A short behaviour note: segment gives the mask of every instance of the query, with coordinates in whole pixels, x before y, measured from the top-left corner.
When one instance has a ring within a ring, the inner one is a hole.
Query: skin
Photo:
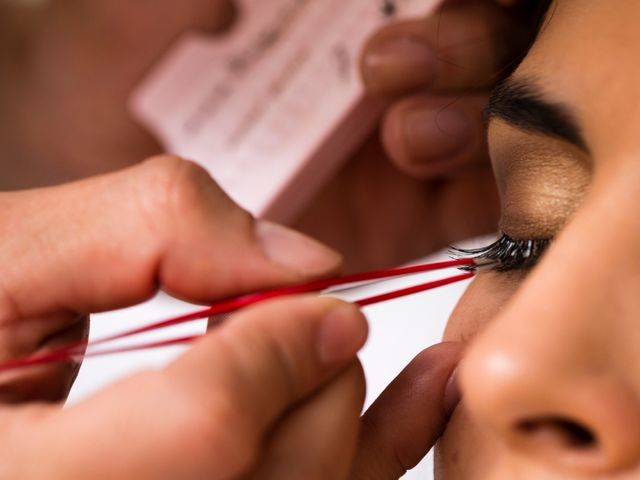
[[[219,327],[168,368],[126,379],[74,408],[60,410],[78,367],[72,363],[0,376],[2,458],[2,476],[12,478],[106,478],[396,478],[421,460],[445,426],[445,389],[461,349],[449,342],[424,351],[405,369],[361,419],[363,379],[355,354],[366,338],[366,325],[360,313],[337,302],[305,298],[261,306],[242,314]],[[340,257],[310,239],[283,228],[253,219],[230,201],[202,170],[177,158],[162,157],[122,171],[58,187],[0,194],[2,227],[8,230],[0,254],[5,269],[0,287],[1,341],[3,360],[40,352],[85,336],[88,313],[137,304],[161,288],[181,298],[206,303],[224,296],[328,275],[340,268]],[[519,39],[522,24],[502,2],[479,1],[449,3],[442,15],[389,27],[375,36],[363,55],[363,75],[371,93],[400,101],[391,107],[382,127],[382,143],[374,135],[296,225],[337,248],[349,258],[347,269],[393,264],[494,227],[498,207],[479,116],[488,90],[513,53],[504,49],[504,38]],[[5,75],[0,81],[3,189],[49,185],[119,169],[160,151],[156,142],[130,120],[124,105],[129,91],[180,32],[194,28],[213,33],[232,23],[233,11],[225,1],[156,2],[151,6],[109,1],[67,3],[53,0],[29,9],[18,3],[0,3],[3,47],[0,58]],[[382,40],[403,35],[403,24],[437,59],[429,73],[381,61]],[[458,110],[465,128],[453,135],[452,120],[441,115],[443,106]],[[422,115],[421,128],[433,127],[430,134],[407,127],[410,114]],[[373,198],[365,194],[382,185],[389,191]],[[415,224],[415,218],[431,218],[430,228]],[[130,443],[126,456],[119,447],[124,434]],[[468,31],[489,40],[469,43]],[[139,429],[128,428],[133,417]],[[454,151],[440,148],[455,143]]]
[[[637,84],[640,73],[637,57],[639,5],[632,1],[618,2],[615,9],[599,1],[557,0],[533,48],[512,76],[534,82],[546,100],[564,105],[580,126],[588,148],[588,154],[554,137],[523,130],[497,118],[489,124],[489,144],[503,205],[502,230],[518,238],[554,236],[550,250],[531,272],[481,273],[469,288],[450,321],[445,339],[469,342],[458,375],[464,398],[452,418],[438,449],[437,477],[461,479],[640,479],[640,367],[637,296],[640,285],[639,255],[640,221],[635,213],[640,199],[637,130],[640,126]],[[580,447],[566,421],[591,433],[592,441]]]

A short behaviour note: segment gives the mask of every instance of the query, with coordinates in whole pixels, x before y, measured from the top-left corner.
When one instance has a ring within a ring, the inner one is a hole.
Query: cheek
[[[496,317],[514,294],[524,278],[524,270],[504,273],[490,272],[479,274],[470,285],[457,305],[448,322],[444,335],[444,341],[458,341],[467,342],[472,339],[489,323],[491,319]]]
[[[464,478],[470,480],[483,480],[489,477],[489,472],[494,472],[502,457],[500,449],[496,442],[468,416],[464,398],[452,416],[443,435],[436,446],[436,479]],[[461,299],[449,320],[444,336],[444,341],[461,341],[465,343],[474,339],[500,312],[515,292],[523,279],[524,273],[518,271],[506,273],[489,272],[478,275],[470,285]]]

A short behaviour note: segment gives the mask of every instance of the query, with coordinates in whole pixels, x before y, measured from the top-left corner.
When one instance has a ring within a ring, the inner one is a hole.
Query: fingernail
[[[459,403],[461,399],[461,393],[458,382],[458,367],[456,367],[451,374],[445,388],[444,398],[443,401],[445,414],[447,418],[450,418]]]
[[[256,236],[266,256],[275,263],[300,273],[306,276],[315,276],[332,272],[339,268],[342,260],[340,255],[331,249],[305,235],[280,225],[266,221],[257,221],[256,226]]]
[[[332,367],[340,365],[356,355],[358,351],[366,341],[368,330],[366,319],[356,306],[349,304],[343,304],[330,311],[322,321],[318,333],[318,340],[317,347],[320,360],[325,366]]]
[[[451,155],[464,148],[469,141],[471,133],[471,121],[465,113],[452,107],[442,109],[420,108],[407,113],[404,123],[404,138],[407,150],[411,157],[420,159],[435,158]]]
[[[403,91],[428,86],[435,76],[436,60],[431,46],[418,38],[410,36],[401,36],[399,37],[392,37],[371,46],[365,54],[363,62],[363,77],[369,91],[380,94],[389,93],[399,93]]]

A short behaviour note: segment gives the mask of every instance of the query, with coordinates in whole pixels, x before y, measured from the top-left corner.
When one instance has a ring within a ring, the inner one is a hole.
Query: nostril
[[[598,444],[597,437],[587,428],[575,421],[560,417],[543,417],[541,418],[531,419],[520,421],[517,425],[518,432],[523,436],[535,441],[543,443],[552,443],[557,448],[561,448],[565,450],[584,450],[597,448]]]

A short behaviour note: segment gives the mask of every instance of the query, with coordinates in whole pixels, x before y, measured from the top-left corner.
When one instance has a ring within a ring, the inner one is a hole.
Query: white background
[[[360,356],[364,366],[367,379],[367,405],[371,403],[383,389],[412,358],[423,349],[439,341],[448,316],[468,282],[464,282],[431,291],[365,308],[370,325],[370,337]],[[70,397],[69,403],[76,403],[117,379],[139,370],[147,368],[157,368],[165,364],[181,352],[184,347],[170,347],[162,349],[89,359],[85,361]],[[91,337],[97,338],[179,313],[193,310],[194,306],[180,302],[161,294],[148,303],[129,309],[92,316]],[[455,269],[409,277],[361,288],[342,297],[355,299],[417,283],[421,280],[457,274]],[[205,323],[201,321],[192,324],[175,327],[166,332],[153,334],[144,338],[164,338],[204,331]],[[405,479],[432,479],[431,457],[427,459],[406,475]],[[437,259],[447,258],[442,253]]]

